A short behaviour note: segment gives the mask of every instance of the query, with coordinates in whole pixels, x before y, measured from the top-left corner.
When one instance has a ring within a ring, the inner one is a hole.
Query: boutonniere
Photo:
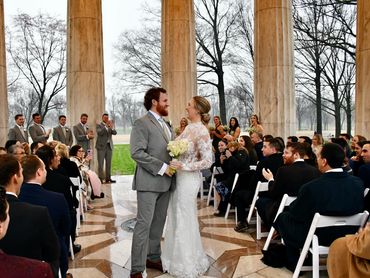
[[[64,131],[69,132],[69,129],[67,128],[64,129],[66,130]]]

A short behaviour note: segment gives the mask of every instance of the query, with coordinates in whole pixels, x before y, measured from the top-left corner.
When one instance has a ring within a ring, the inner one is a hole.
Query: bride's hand
[[[170,163],[170,167],[174,169],[181,169],[182,167],[182,163],[179,161],[175,160],[171,160]]]

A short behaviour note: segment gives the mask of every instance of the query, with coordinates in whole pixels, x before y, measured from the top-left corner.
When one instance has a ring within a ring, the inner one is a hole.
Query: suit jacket
[[[341,216],[352,215],[363,211],[364,204],[364,189],[362,181],[359,178],[352,176],[345,172],[330,172],[324,174],[319,178],[312,181],[302,186],[295,201],[289,206],[289,210],[281,213],[275,221],[274,226],[282,237],[285,243],[296,248],[301,248],[303,245],[315,213],[317,212],[324,215]],[[318,232],[320,243],[328,246],[335,239],[347,233],[354,233],[358,228],[339,227],[341,228],[323,228]]]
[[[91,148],[90,145],[90,139],[87,138],[86,135],[90,128],[86,127],[86,133],[81,123],[76,124],[78,125],[73,126],[73,134],[75,138],[76,142],[76,144],[82,146],[85,151],[86,151]]]
[[[13,195],[7,194],[6,196],[9,203],[9,209],[10,221],[7,233],[4,238],[0,242],[0,248],[7,254],[25,257],[39,260],[43,260],[50,263],[54,263],[59,261],[60,248],[57,236],[51,220],[50,216],[46,207],[32,205],[21,201]]]
[[[71,129],[65,126],[66,135],[65,136],[61,126],[59,125],[53,128],[53,140],[59,141],[60,142],[66,145],[71,147],[73,143],[73,137]]]
[[[8,140],[16,140],[22,143],[28,143],[28,134],[27,130],[24,130],[24,137],[20,129],[16,124],[14,127],[9,129],[8,136]]]
[[[47,140],[49,136],[47,136],[45,135],[45,131],[39,126],[41,125],[34,124],[29,127],[29,133],[34,143],[35,142],[40,142],[45,143]]]
[[[6,254],[0,250],[0,269],[1,277],[14,278],[26,277],[31,278],[41,278],[39,277],[48,278],[52,278],[54,277],[51,269],[48,263],[37,260],[16,256],[12,256]]]
[[[158,174],[164,162],[165,163],[169,164],[171,158],[167,149],[168,142],[166,136],[162,127],[153,115],[149,111],[148,114],[134,122],[130,138],[131,157],[136,163],[136,167],[133,182],[133,190],[159,192],[165,192],[169,190],[174,179],[164,174],[163,176],[159,175]],[[172,133],[172,139],[174,135],[171,128],[169,127]]]
[[[46,190],[39,185],[35,184],[28,183],[24,183],[21,188],[19,199],[21,201],[36,205],[47,207],[55,228],[56,232],[59,237],[64,239],[69,237],[70,233],[71,220],[68,207],[66,200],[62,194]]]
[[[101,123],[96,125],[97,138],[95,148],[98,150],[104,150],[107,148],[113,149],[113,146],[112,135],[116,135],[117,133],[118,132],[114,129],[109,128],[107,129],[104,124],[103,122]]]
[[[269,182],[268,187],[269,185],[268,197],[275,200],[280,203],[281,200],[284,194],[288,194],[290,196],[297,196],[299,191],[300,187],[306,183],[314,179],[319,177],[321,173],[318,169],[308,164],[303,161],[297,161],[292,164],[287,166],[283,166],[278,169],[276,176],[274,180]]]

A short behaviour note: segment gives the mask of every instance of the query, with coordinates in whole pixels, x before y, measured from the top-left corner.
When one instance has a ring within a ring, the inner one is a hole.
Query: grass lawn
[[[120,144],[118,145],[114,145],[113,155],[112,162],[112,175],[130,175],[134,174],[135,166],[135,162],[131,159],[130,154],[130,145],[128,144]]]

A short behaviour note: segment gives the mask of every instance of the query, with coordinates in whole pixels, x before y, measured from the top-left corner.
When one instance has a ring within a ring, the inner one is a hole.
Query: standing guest
[[[33,123],[29,128],[29,133],[33,141],[33,142],[37,142],[46,143],[47,139],[48,139],[51,132],[51,129],[46,130],[44,126],[40,123],[42,123],[42,119],[40,114],[39,113],[35,113],[32,115]]]
[[[47,208],[52,220],[56,232],[59,239],[60,251],[60,259],[59,263],[62,277],[65,278],[68,268],[68,251],[71,221],[67,203],[63,195],[62,194],[46,190],[41,186],[46,180],[46,171],[44,163],[35,155],[30,155],[23,159],[22,163],[24,182],[21,188],[19,196],[19,200],[35,205],[43,206]]]
[[[240,128],[239,123],[236,117],[231,117],[229,123],[229,134],[225,135],[225,137],[229,142],[232,141],[237,141],[237,140],[239,136],[241,131]]]
[[[178,136],[183,132],[185,128],[188,124],[188,122],[187,118],[183,117],[183,119],[182,117],[180,121],[180,125],[177,129],[176,127],[175,133],[176,131],[176,136]]]
[[[41,277],[48,278],[52,278],[54,277],[49,264],[48,263],[22,257],[7,255],[0,248],[0,272],[2,277],[15,278],[20,277],[37,278]],[[4,237],[7,232],[10,220],[9,213],[9,205],[6,199],[6,193],[4,188],[0,186],[0,240]]]
[[[90,142],[94,137],[94,134],[92,130],[90,130],[87,124],[88,116],[86,113],[82,113],[80,117],[80,121],[77,125],[73,126],[73,132],[76,142],[76,144],[82,146],[83,149],[89,153],[91,149]]]
[[[256,132],[262,134],[264,133],[264,130],[261,124],[257,115],[256,114],[252,114],[250,118],[250,128],[249,126],[250,134],[253,134],[251,133]]]
[[[258,159],[258,161],[260,161],[264,159],[263,152],[262,154],[263,143],[263,139],[262,141],[263,135],[260,133],[256,132],[252,132],[250,136],[251,140],[254,145],[254,149],[255,149]]]
[[[217,154],[218,146],[218,142],[222,140],[226,134],[226,133],[222,124],[219,116],[214,116],[213,120],[215,125],[215,129],[210,132],[210,133],[212,140],[212,144],[213,148]]]
[[[358,178],[350,175],[341,168],[345,157],[343,149],[338,144],[332,143],[328,143],[323,145],[321,152],[317,155],[318,167],[323,174],[320,178],[314,180],[302,186],[295,201],[289,206],[289,210],[281,213],[277,218],[273,225],[284,241],[287,252],[287,268],[291,270],[295,269],[300,253],[299,249],[303,247],[308,232],[315,213],[317,212],[323,215],[340,216],[352,215],[363,211],[364,197],[364,191],[363,182]],[[356,228],[343,226],[345,227],[332,227],[323,229],[317,233],[322,245],[329,246],[332,241],[341,236],[347,233],[352,233],[356,232]]]
[[[28,143],[28,133],[26,129],[24,127],[25,118],[24,117],[22,114],[18,114],[16,115],[15,116],[15,123],[14,127],[9,129],[8,136],[8,140],[14,140],[18,141],[22,143]]]
[[[55,140],[60,142],[70,147],[72,146],[73,140],[73,136],[72,134],[71,129],[66,126],[66,116],[64,115],[60,115],[59,118],[59,125],[53,128],[53,140]]]
[[[11,220],[9,224],[8,231],[4,238],[0,240],[0,247],[6,254],[25,257],[42,261],[49,263],[53,271],[55,277],[58,277],[59,261],[60,248],[58,238],[55,231],[49,214],[47,208],[41,206],[37,206],[22,202],[17,198],[23,181],[22,168],[20,164],[13,155],[2,155],[0,158],[0,184],[4,186],[6,190],[6,198],[9,204],[9,215]]]
[[[98,175],[101,181],[105,180],[106,183],[115,183],[116,181],[111,179],[111,166],[113,146],[112,135],[116,135],[118,133],[115,129],[113,121],[109,119],[108,114],[105,112],[102,116],[102,122],[96,126],[97,135],[97,139],[95,147],[97,149],[98,169]],[[103,165],[105,161],[105,177],[103,171]]]

